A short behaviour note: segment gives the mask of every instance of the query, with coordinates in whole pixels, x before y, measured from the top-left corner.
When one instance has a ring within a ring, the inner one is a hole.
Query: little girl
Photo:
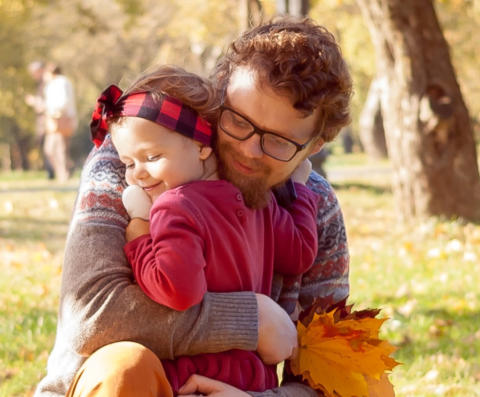
[[[317,195],[304,186],[309,173],[296,177],[295,184],[298,197],[288,211],[278,206],[273,194],[267,207],[260,209],[247,208],[239,189],[227,181],[218,179],[212,145],[218,105],[217,96],[208,81],[174,66],[161,66],[152,72],[139,78],[124,94],[118,87],[111,86],[100,95],[91,126],[93,140],[98,146],[109,131],[121,161],[126,165],[126,182],[146,193],[153,204],[149,215],[150,223],[137,218],[135,205],[129,210],[132,220],[127,230],[127,243],[124,249],[138,284],[152,300],[176,310],[184,310],[200,302],[205,292],[251,291],[269,295],[274,271],[287,275],[301,274],[311,266],[317,253],[317,236],[315,219],[317,211]],[[174,395],[193,373],[222,381],[245,391],[262,391],[276,387],[278,383],[275,366],[265,365],[255,352],[232,350],[227,352],[202,354],[162,361]]]

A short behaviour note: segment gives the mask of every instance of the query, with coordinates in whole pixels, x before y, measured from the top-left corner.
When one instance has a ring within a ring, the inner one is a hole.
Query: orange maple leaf
[[[380,319],[374,318],[380,310],[368,310],[355,312],[351,310],[352,306],[341,304],[327,312],[317,305],[313,307],[311,312],[304,316],[302,322],[298,322],[297,327],[299,342],[298,356],[289,363],[294,375],[301,375],[313,388],[323,392],[325,396],[346,397],[373,397],[380,390],[394,390],[387,378],[386,371],[392,370],[398,363],[389,355],[397,349],[388,342],[378,338],[379,330],[386,318]]]

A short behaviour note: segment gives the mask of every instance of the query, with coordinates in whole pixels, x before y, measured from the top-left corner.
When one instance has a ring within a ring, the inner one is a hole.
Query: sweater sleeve
[[[316,219],[318,238],[318,253],[313,265],[303,276],[299,294],[299,302],[303,308],[308,307],[316,297],[332,296],[334,301],[339,301],[347,297],[349,293],[349,254],[347,240],[346,228],[341,208],[332,186],[321,176],[313,171],[307,183],[307,187],[319,196],[319,207]]]
[[[204,253],[204,245],[201,230],[204,230],[199,220],[190,209],[189,199],[175,189],[166,192],[157,199],[152,208],[150,218],[150,235],[144,235],[126,244],[125,251],[128,260],[132,267],[136,281],[144,292],[154,301],[176,310],[185,310],[201,301],[207,290],[207,283],[204,269],[206,265]]]
[[[172,358],[176,356],[222,351],[236,348],[255,351],[257,340],[257,311],[255,294],[251,292],[220,294],[207,293],[200,303],[183,312],[178,312],[156,303],[149,299],[134,281],[131,269],[123,252],[125,228],[129,219],[121,203],[121,194],[124,183],[124,169],[108,137],[100,149],[94,149],[85,165],[67,241],[62,278],[61,297],[57,343],[68,347],[81,355],[89,355],[103,345],[123,340],[136,341],[151,349],[161,358]]]
[[[274,199],[271,203],[275,246],[274,259],[275,271],[285,275],[293,276],[302,274],[311,267],[316,256],[318,247],[316,221],[318,195],[303,185],[296,183],[297,198],[287,210],[277,205]]]

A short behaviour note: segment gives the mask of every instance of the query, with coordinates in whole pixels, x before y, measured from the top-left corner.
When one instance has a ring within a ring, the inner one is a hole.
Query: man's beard
[[[271,197],[270,188],[267,184],[267,178],[270,172],[270,169],[256,160],[246,159],[237,153],[233,147],[234,145],[224,142],[218,142],[217,150],[218,160],[218,172],[221,179],[227,180],[233,184],[239,189],[243,196],[246,206],[253,209],[259,209],[267,206]],[[240,162],[256,170],[261,170],[260,176],[247,176],[236,170],[231,164],[232,160],[241,160]]]

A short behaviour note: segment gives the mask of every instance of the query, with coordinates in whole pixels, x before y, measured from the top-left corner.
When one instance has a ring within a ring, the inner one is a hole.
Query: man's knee
[[[163,396],[168,397],[172,396],[171,389],[160,361],[152,351],[138,343],[125,341],[115,343],[102,347],[89,357],[75,377],[67,396],[141,396]]]

